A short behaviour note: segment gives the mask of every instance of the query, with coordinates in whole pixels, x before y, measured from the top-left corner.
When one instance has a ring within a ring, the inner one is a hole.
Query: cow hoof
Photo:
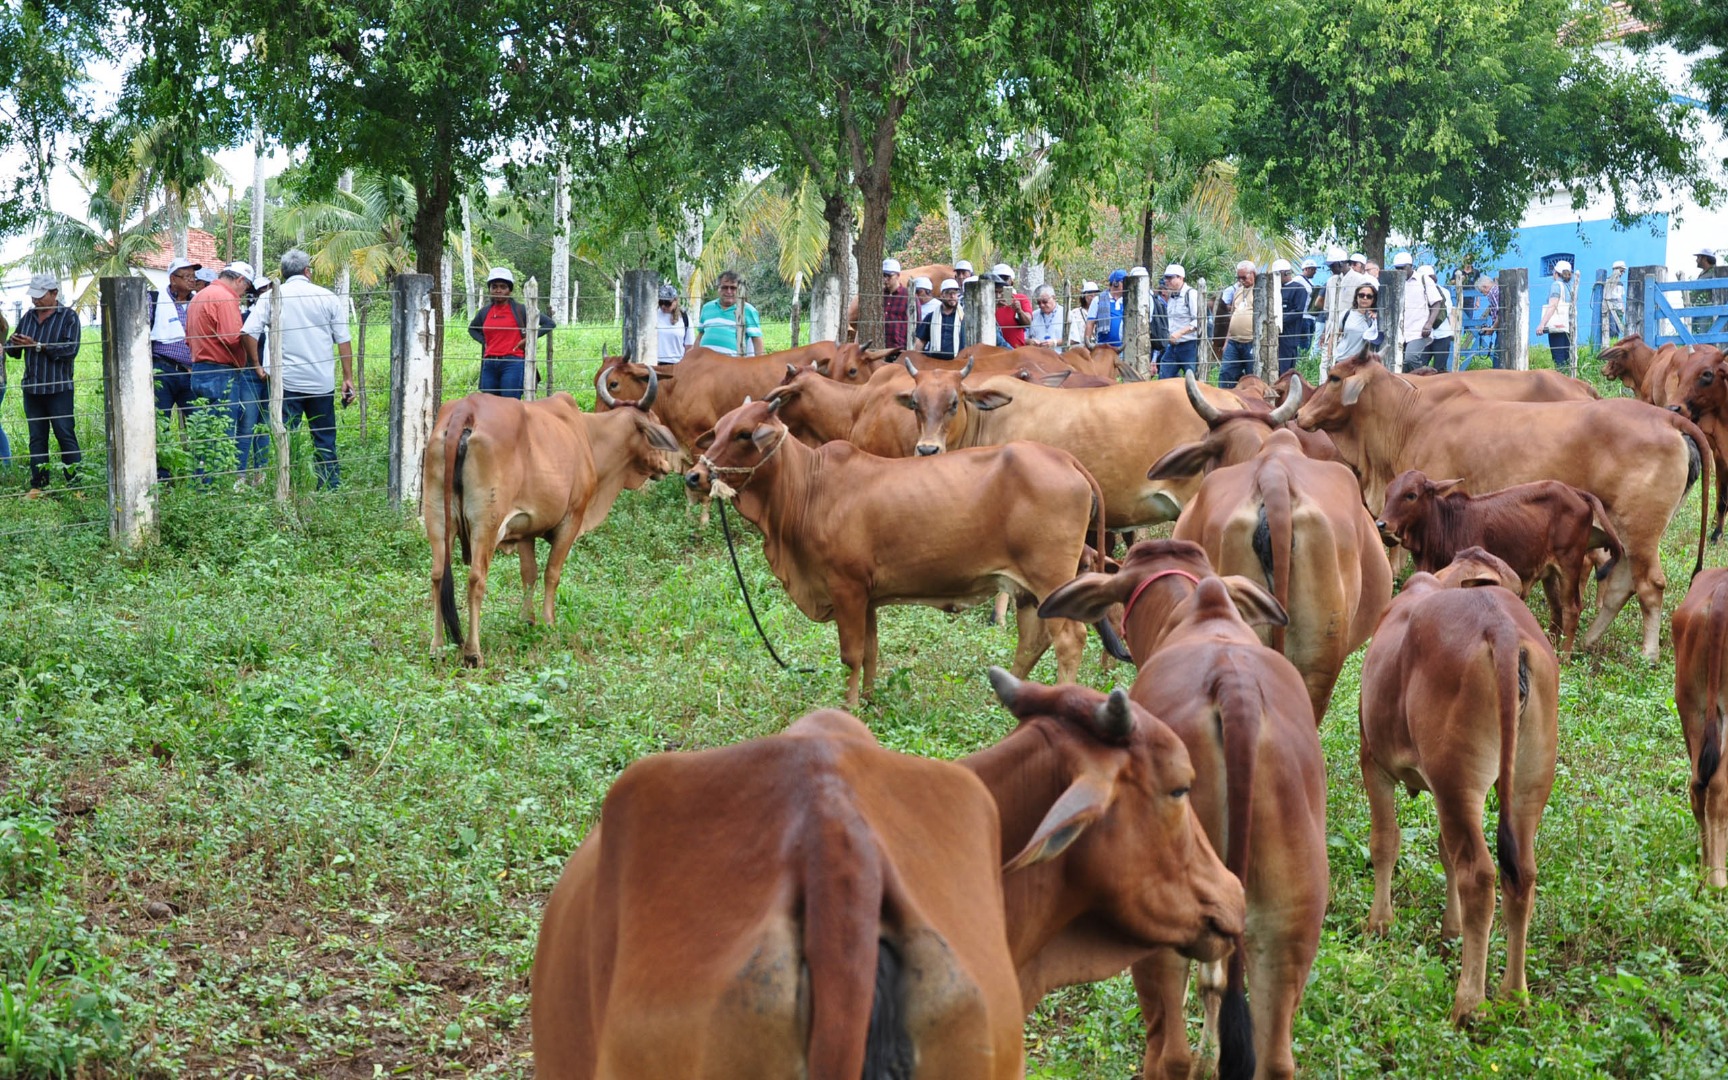
[[[1457,1027],[1468,1027],[1478,1019],[1478,1010],[1482,1004],[1481,1000],[1471,1003],[1460,1001],[1454,1004],[1450,1016],[1450,1022]]]
[[[466,668],[478,668],[480,665],[480,657],[477,655],[464,654],[462,658],[462,666]]]
[[[1379,937],[1385,936],[1389,933],[1393,920],[1389,918],[1370,918],[1365,926],[1365,933],[1370,936]]]

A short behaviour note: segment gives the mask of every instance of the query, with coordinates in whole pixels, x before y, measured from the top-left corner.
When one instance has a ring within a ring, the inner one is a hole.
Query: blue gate
[[[1644,340],[1652,346],[1667,343],[1691,344],[1728,344],[1728,277],[1701,280],[1670,282],[1645,281],[1645,315]],[[1684,298],[1676,305],[1673,294],[1708,294],[1709,303],[1704,305],[1687,305]],[[1664,323],[1669,324],[1670,333],[1660,332]]]

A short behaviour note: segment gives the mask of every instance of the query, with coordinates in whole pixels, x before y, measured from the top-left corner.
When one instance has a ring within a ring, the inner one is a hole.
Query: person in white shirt
[[[1417,267],[1416,274],[1434,284],[1442,299],[1444,309],[1437,323],[1433,326],[1429,347],[1424,356],[1425,362],[1444,371],[1453,371],[1455,366],[1452,354],[1453,338],[1452,318],[1454,306],[1451,294],[1446,287],[1438,284],[1436,268],[1430,264],[1424,264]]]
[[[658,304],[655,319],[657,346],[656,356],[658,364],[675,364],[681,361],[687,349],[695,345],[696,337],[695,328],[687,312],[681,310],[677,286],[667,283],[661,285],[658,292]]]
[[[933,286],[930,278],[923,276],[913,278],[912,285],[914,300],[918,307],[918,317],[921,321],[932,310],[940,307],[940,301],[935,298]]]
[[[1088,321],[1087,317],[1091,307],[1102,290],[1096,282],[1084,280],[1079,305],[1068,311],[1068,345],[1084,345]]]
[[[1062,343],[1064,327],[1064,313],[1060,311],[1054,288],[1046,283],[1035,290],[1035,310],[1026,333],[1027,345],[1058,349]]]
[[[1616,340],[1625,335],[1627,263],[1623,260],[1614,260],[1603,291],[1605,337],[1609,340]]]
[[[320,488],[335,490],[340,482],[335,433],[335,360],[338,354],[342,365],[342,406],[347,407],[355,397],[348,316],[345,303],[330,290],[314,284],[308,276],[310,255],[298,249],[291,249],[280,258],[282,281],[271,290],[270,299],[256,304],[244,327],[244,335],[252,341],[251,352],[268,329],[270,309],[279,305],[283,421],[291,431],[306,416],[316,455],[315,470]],[[274,376],[267,362],[262,369],[266,378]]]
[[[1394,256],[1393,265],[1401,281],[1402,310],[1398,341],[1402,351],[1403,369],[1408,370],[1424,365],[1432,343],[1435,324],[1443,318],[1445,307],[1444,297],[1431,277],[1412,272],[1413,258],[1409,252],[1401,251]]]
[[[1160,355],[1158,376],[1162,379],[1178,378],[1185,372],[1194,372],[1197,366],[1199,333],[1202,317],[1197,290],[1185,284],[1185,267],[1173,263],[1166,266],[1161,280],[1168,331],[1167,346]]]

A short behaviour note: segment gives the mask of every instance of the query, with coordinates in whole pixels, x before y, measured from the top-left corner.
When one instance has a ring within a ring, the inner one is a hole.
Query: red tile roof
[[[220,269],[226,262],[218,257],[215,237],[207,231],[194,228],[188,230],[187,253],[191,260],[205,267]],[[157,247],[155,251],[141,258],[141,266],[165,271],[173,257],[173,245],[171,233],[161,233],[157,238]]]

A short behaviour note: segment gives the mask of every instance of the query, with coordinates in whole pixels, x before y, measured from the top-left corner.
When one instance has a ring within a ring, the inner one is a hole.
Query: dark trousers
[[[1287,326],[1278,338],[1277,363],[1277,371],[1280,376],[1296,366],[1303,336],[1301,328],[1291,328]]]
[[[1190,337],[1183,340],[1172,342],[1162,353],[1159,363],[1159,378],[1164,379],[1179,378],[1184,371],[1192,373],[1196,368],[1198,353],[1198,341]]]
[[[2,426],[0,428],[0,466],[9,466],[11,462],[11,446]],[[0,405],[4,401],[6,390],[6,384],[0,381]]]
[[[157,411],[172,420],[174,410],[177,406],[183,416],[188,415],[193,406],[194,396],[192,389],[190,368],[186,365],[155,356],[152,361],[154,376],[154,398]],[[168,469],[159,465],[157,470],[158,480],[166,480],[171,473]]]
[[[1221,361],[1218,385],[1223,388],[1234,387],[1243,376],[1254,373],[1255,367],[1255,344],[1251,342],[1227,341]]]
[[[51,430],[58,447],[68,483],[72,480],[77,467],[81,461],[81,452],[74,429],[74,392],[70,389],[44,394],[24,392],[23,399],[29,437],[31,484],[32,488],[43,488],[49,484],[48,461],[48,441]]]
[[[283,414],[284,426],[291,431],[297,426],[302,416],[306,417],[316,456],[315,470],[320,488],[335,490],[339,485],[340,479],[336,452],[335,403],[334,393],[320,394],[307,394],[283,391]]]
[[[519,399],[523,397],[525,374],[525,358],[482,358],[479,387],[481,393]]]
[[[1569,374],[1572,374],[1573,366],[1570,333],[1548,333],[1548,338],[1555,370]]]

